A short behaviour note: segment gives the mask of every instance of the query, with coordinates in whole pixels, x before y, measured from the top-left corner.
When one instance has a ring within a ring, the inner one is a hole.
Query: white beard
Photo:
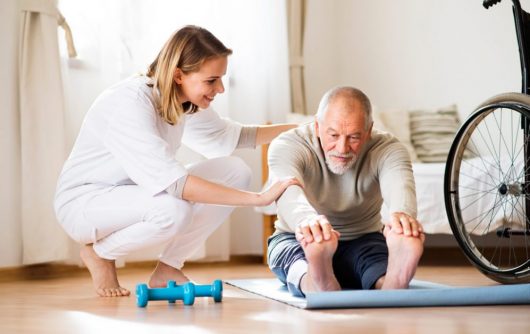
[[[329,151],[325,153],[325,159],[329,170],[333,173],[338,175],[342,175],[355,164],[358,158],[357,154],[352,153],[346,154],[341,154],[335,151]],[[343,163],[337,163],[332,160],[333,156],[345,158],[350,158],[349,162]]]

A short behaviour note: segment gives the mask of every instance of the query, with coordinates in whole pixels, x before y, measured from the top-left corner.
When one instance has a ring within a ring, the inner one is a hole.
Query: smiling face
[[[222,81],[222,77],[226,74],[227,66],[227,57],[224,56],[207,59],[201,66],[199,70],[194,72],[184,73],[179,69],[175,70],[174,80],[179,86],[179,100],[183,103],[188,101],[196,105],[200,108],[205,109],[210,105],[216,95],[224,92],[224,87]]]
[[[336,96],[328,105],[327,110],[323,115],[321,119],[317,118],[315,124],[315,129],[325,155],[326,163],[331,172],[341,175],[343,174],[356,163],[363,146],[370,137],[371,131],[371,124],[367,129],[366,124],[366,113],[363,111],[361,103],[357,100],[342,96]]]

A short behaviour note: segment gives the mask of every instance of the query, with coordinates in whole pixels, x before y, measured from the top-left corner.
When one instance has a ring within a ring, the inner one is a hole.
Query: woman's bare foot
[[[407,236],[390,231],[386,231],[385,235],[389,253],[387,271],[383,281],[380,281],[381,289],[399,289],[408,288],[411,281],[416,271],[418,263],[423,252],[423,245],[425,237],[422,232],[419,237]]]
[[[159,261],[156,267],[153,272],[149,281],[149,285],[151,288],[162,287],[167,287],[167,281],[172,280],[178,284],[182,284],[191,281],[188,277],[184,275],[182,271]]]
[[[130,295],[130,291],[120,286],[117,277],[115,265],[115,261],[103,259],[96,254],[91,244],[82,246],[80,253],[81,258],[87,267],[91,275],[95,289],[98,295],[104,297],[115,297],[128,296]]]
[[[323,240],[319,242],[314,241],[306,244],[302,242],[302,246],[308,263],[308,270],[307,274],[303,276],[300,285],[302,292],[331,291],[342,290],[334,274],[332,263],[333,256],[338,246],[338,238],[335,233],[331,233],[331,237],[328,241]]]

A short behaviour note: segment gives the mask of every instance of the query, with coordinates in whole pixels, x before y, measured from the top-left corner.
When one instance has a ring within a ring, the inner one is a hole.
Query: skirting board
[[[413,280],[409,289],[395,290],[349,290],[315,293],[308,293],[305,298],[295,297],[290,294],[285,286],[278,279],[244,279],[224,281],[228,284],[249,292],[297,307],[305,309],[394,307],[460,306],[481,305],[530,304],[530,284],[499,285],[475,287],[452,287],[425,281]]]

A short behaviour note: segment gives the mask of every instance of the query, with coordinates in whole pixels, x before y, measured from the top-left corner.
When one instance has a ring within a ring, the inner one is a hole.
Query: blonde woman
[[[166,244],[149,281],[150,287],[164,287],[169,279],[182,283],[189,280],[181,270],[185,261],[229,215],[235,206],[263,206],[272,203],[289,186],[298,182],[289,178],[276,183],[266,191],[259,193],[246,191],[249,185],[251,170],[240,158],[229,156],[236,148],[251,147],[269,142],[279,134],[295,125],[246,126],[221,118],[209,107],[216,95],[224,92],[222,78],[227,68],[227,58],[232,52],[207,30],[194,26],[186,26],[175,33],[166,43],[144,76],[131,77],[109,88],[99,96],[88,111],[75,144],[58,180],[55,202],[55,210],[60,223],[70,237],[82,244],[80,256],[90,271],[97,294],[101,296],[127,296],[131,292],[119,284],[115,267],[115,260],[132,252],[154,245]],[[182,142],[209,159],[186,167],[175,159],[175,154]]]

